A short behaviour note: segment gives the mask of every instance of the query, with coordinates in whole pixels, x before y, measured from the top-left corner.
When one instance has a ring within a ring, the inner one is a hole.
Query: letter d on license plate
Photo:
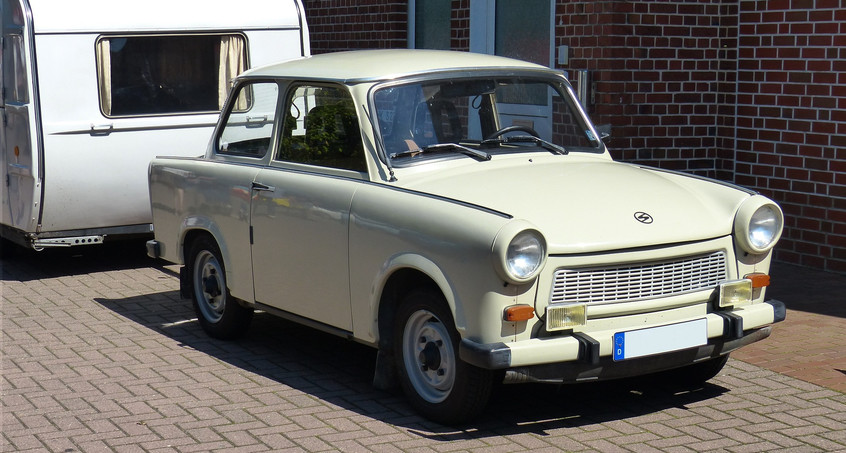
[[[613,360],[617,361],[691,348],[707,344],[707,321],[705,318],[671,325],[616,333],[613,338],[614,344]]]

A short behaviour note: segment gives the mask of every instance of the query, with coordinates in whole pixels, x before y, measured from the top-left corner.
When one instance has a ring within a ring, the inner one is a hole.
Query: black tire
[[[412,406],[424,416],[434,421],[449,425],[464,423],[479,415],[487,405],[493,386],[495,373],[463,362],[458,356],[459,337],[451,313],[443,297],[439,292],[427,289],[419,289],[411,292],[403,299],[397,312],[393,335],[396,366],[403,390]]]
[[[193,241],[190,247],[186,264],[186,276],[191,279],[191,290],[193,305],[200,325],[207,334],[213,337],[226,340],[238,338],[244,334],[249,327],[253,314],[253,309],[243,305],[228,292],[224,263],[218,245],[209,236],[202,236]]]

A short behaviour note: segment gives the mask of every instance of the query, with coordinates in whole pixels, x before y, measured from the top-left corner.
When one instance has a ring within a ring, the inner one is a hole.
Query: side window
[[[6,44],[6,52],[2,55],[3,63],[4,92],[3,97],[4,102],[18,104],[28,104],[27,75],[25,64],[25,56],[23,36],[19,34],[9,34],[5,36]]]
[[[335,86],[320,86],[302,85],[294,88],[283,111],[286,113],[282,137],[276,156],[278,160],[365,172],[366,166],[358,120],[352,98],[345,89]]]
[[[231,107],[227,112],[225,121],[216,141],[216,150],[218,154],[226,154],[253,157],[261,157],[265,155],[270,145],[278,98],[278,85],[274,82],[265,82],[243,83],[238,89],[235,99]]]
[[[246,40],[242,35],[226,35],[111,36],[99,38],[96,47],[101,110],[105,116],[127,116],[206,112],[218,111],[222,108],[232,79],[247,68]]]
[[[24,18],[19,2],[3,2],[4,8],[9,8],[5,11],[0,11],[0,18],[3,22],[3,47],[0,51],[0,74],[2,74],[2,96],[0,96],[0,107],[6,103],[17,104],[25,104],[29,102],[28,93],[28,83],[23,30]]]

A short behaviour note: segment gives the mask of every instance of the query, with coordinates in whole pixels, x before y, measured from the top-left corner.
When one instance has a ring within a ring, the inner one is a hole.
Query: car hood
[[[616,162],[603,158],[571,156],[511,157],[441,168],[437,171],[413,174],[400,180],[406,188],[481,206],[529,221],[543,233],[552,254],[579,253],[625,249],[710,239],[731,234],[736,211],[743,200],[751,196],[751,192],[701,178]]]

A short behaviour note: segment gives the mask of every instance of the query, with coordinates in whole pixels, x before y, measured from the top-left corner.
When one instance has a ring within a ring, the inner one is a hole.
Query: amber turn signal
[[[534,316],[534,308],[529,305],[512,305],[514,306],[507,307],[504,312],[504,320],[509,322],[526,321],[532,319]]]
[[[744,276],[744,278],[752,281],[752,288],[761,288],[766,287],[770,285],[770,277],[768,274],[758,273],[752,273]]]

